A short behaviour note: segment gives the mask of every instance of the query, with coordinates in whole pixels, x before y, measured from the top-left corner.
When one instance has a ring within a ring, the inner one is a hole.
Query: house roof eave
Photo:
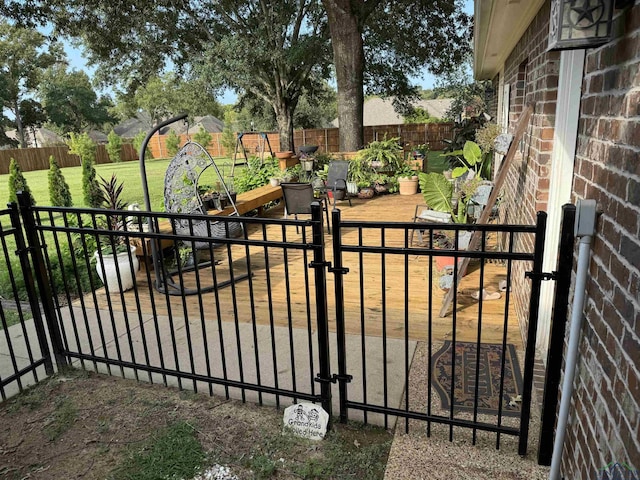
[[[474,0],[474,16],[475,20],[474,33],[474,75],[476,79],[491,79],[500,71],[506,60],[546,0]]]

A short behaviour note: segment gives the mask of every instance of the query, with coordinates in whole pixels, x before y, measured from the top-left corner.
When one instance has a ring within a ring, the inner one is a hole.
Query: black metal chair
[[[285,207],[285,219],[289,214],[293,214],[295,219],[298,220],[298,214],[311,214],[311,204],[316,201],[320,202],[323,209],[326,215],[328,231],[329,235],[331,232],[327,201],[326,197],[314,198],[313,186],[309,183],[281,183]],[[297,226],[295,231],[299,232]]]
[[[350,162],[343,160],[335,160],[330,162],[328,172],[326,186],[326,191],[331,192],[334,200],[334,207],[337,200],[341,200],[345,198],[349,201],[349,205],[352,206],[351,199],[347,190],[347,179]]]

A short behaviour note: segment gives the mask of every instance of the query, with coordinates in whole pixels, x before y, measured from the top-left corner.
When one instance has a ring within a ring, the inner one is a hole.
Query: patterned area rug
[[[497,415],[499,406],[502,353],[502,344],[481,344],[479,361],[478,404],[478,413]],[[476,386],[476,374],[477,344],[473,342],[456,342],[455,357],[454,411],[468,411],[473,412]],[[513,344],[507,344],[506,348],[502,402],[502,416],[520,416],[520,404],[519,397],[522,392],[522,377],[515,348]],[[450,410],[452,345],[451,341],[445,341],[443,347],[433,355],[432,369],[432,378],[433,384],[442,402],[442,409]]]

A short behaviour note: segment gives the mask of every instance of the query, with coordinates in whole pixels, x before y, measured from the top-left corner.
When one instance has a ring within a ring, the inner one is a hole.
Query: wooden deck
[[[445,318],[437,318],[444,293],[438,286],[438,275],[434,274],[433,288],[429,288],[428,276],[430,257],[420,256],[386,255],[384,268],[379,254],[364,254],[361,273],[358,253],[345,253],[342,263],[351,270],[344,276],[346,333],[379,336],[385,331],[389,337],[416,340],[429,340],[429,317],[432,321],[431,340],[438,341],[455,338],[459,341],[476,341],[478,337],[478,302],[471,297],[471,293],[478,290],[480,267],[472,265],[469,273],[460,283],[455,315],[451,313]],[[240,322],[285,326],[315,330],[314,311],[313,272],[304,267],[312,258],[303,258],[303,252],[269,248],[267,269],[264,247],[250,247],[248,258],[244,247],[238,246],[231,249],[235,275],[244,270],[247,257],[254,275],[251,281],[243,281],[213,293],[187,297],[184,303],[182,297],[166,296],[149,288],[149,278],[143,269],[137,274],[140,315],[168,315],[214,323],[232,321],[236,315]],[[416,205],[424,202],[419,194],[412,196],[389,195],[367,200],[354,199],[352,208],[345,202],[338,203],[344,220],[383,221],[411,221]],[[482,306],[482,343],[502,343],[505,313],[505,295],[499,300],[483,301]],[[107,308],[109,303],[114,311],[138,312],[134,291],[124,293],[124,303],[118,294],[107,296],[100,289],[97,293],[98,308]],[[499,281],[506,278],[506,267],[497,263],[484,263],[484,287],[491,291],[497,291]],[[507,341],[521,348],[522,340],[512,302],[508,310]],[[327,282],[330,329],[335,332],[335,313],[333,275],[328,273]],[[224,279],[229,271],[227,252],[223,250],[219,258],[222,263],[215,268],[218,279]],[[385,244],[403,246],[403,234],[389,230],[385,235]],[[380,245],[380,232],[365,233],[363,240],[364,245]],[[325,230],[327,260],[332,260],[332,237]],[[345,243],[357,243],[357,232],[343,231]],[[202,283],[211,278],[211,269],[199,270]],[[301,238],[291,226],[285,233],[288,240]],[[268,216],[282,217],[282,206],[266,212]],[[185,288],[195,284],[195,276],[185,277]],[[262,238],[262,232],[250,232],[250,238]],[[276,235],[282,235],[281,227],[271,226]],[[405,287],[409,301],[405,309]],[[429,313],[430,292],[433,314]],[[307,275],[312,288],[307,291]],[[361,289],[361,275],[364,281]]]

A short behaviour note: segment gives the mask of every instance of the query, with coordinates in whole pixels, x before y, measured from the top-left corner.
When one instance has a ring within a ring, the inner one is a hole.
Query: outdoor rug
[[[478,404],[478,413],[497,415],[499,406],[501,365],[502,357],[502,344],[481,344],[479,361]],[[476,376],[477,344],[473,342],[456,342],[455,364],[454,403],[454,411],[466,411],[473,412],[476,386]],[[502,403],[502,415],[507,416],[520,416],[520,396],[522,392],[522,377],[515,348],[513,344],[507,344],[506,349]],[[451,341],[445,341],[443,347],[433,355],[432,370],[432,379],[433,385],[441,399],[443,409],[450,410],[452,345]]]

